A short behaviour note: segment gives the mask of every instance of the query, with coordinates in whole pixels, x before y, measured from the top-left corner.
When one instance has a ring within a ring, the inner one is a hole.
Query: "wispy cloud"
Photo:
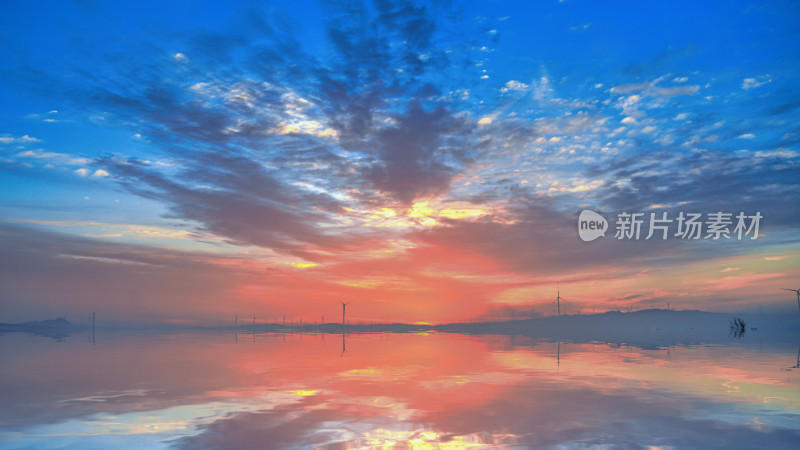
[[[35,138],[28,135],[24,135],[19,137],[16,137],[6,134],[0,136],[0,144],[5,144],[20,143],[22,144],[43,142],[39,139]]]
[[[86,158],[60,153],[52,152],[48,152],[41,150],[26,150],[18,153],[16,156],[22,158],[44,160],[54,163],[73,165],[89,164],[90,160]]]
[[[762,75],[752,78],[745,78],[742,82],[741,88],[745,90],[753,89],[772,82],[772,78],[768,75]]]

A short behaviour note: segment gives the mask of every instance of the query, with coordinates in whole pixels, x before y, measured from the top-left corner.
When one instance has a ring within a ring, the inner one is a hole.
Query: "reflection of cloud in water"
[[[430,429],[426,424],[399,419],[391,415],[366,417],[344,406],[319,408],[321,404],[307,403],[303,412],[287,407],[265,412],[243,413],[204,426],[201,434],[183,438],[175,442],[176,447],[185,448],[279,448],[303,446],[319,446],[337,448],[357,448],[403,444],[417,448],[441,447],[448,448],[462,448],[471,446],[494,445],[504,443],[505,437],[479,432],[463,436],[445,435]]]
[[[545,352],[522,349],[514,351],[491,352],[492,358],[507,368],[532,373],[537,379],[550,378],[569,378],[569,384],[573,386],[581,385],[596,390],[606,391],[621,387],[625,382],[635,387],[645,385],[664,390],[700,395],[722,401],[759,402],[781,402],[783,408],[800,409],[800,392],[795,384],[786,382],[785,374],[777,370],[780,364],[771,353],[747,352],[745,360],[740,347],[699,347],[689,348],[677,347],[669,349],[666,356],[663,351],[652,351],[623,348],[616,349],[602,345],[586,345],[560,344],[561,357],[558,371],[553,370],[552,355]]]
[[[24,443],[23,448],[42,446],[47,447],[52,446],[39,444],[45,439],[54,443],[75,442],[85,443],[92,442],[106,446],[131,446],[131,439],[140,444],[142,449],[160,447],[166,439],[194,434],[199,426],[224,420],[237,414],[252,412],[265,412],[273,409],[290,408],[292,404],[302,403],[304,397],[316,395],[319,391],[307,390],[281,391],[266,391],[262,389],[260,392],[249,391],[250,396],[243,396],[242,393],[228,392],[209,393],[209,397],[221,394],[230,394],[232,399],[205,403],[169,407],[151,410],[149,402],[145,399],[133,409],[141,408],[145,410],[114,414],[110,412],[94,414],[88,416],[51,424],[45,424],[22,428],[15,432],[0,432],[0,443],[6,440],[14,440]],[[109,399],[114,400],[132,395],[145,396],[145,392],[133,392],[77,399],[61,402],[66,405],[73,405],[85,402],[104,402]],[[125,403],[118,403],[117,407],[125,409]],[[298,410],[302,410],[302,405],[298,405]]]
[[[226,436],[235,435],[237,445],[248,447],[275,440],[289,446],[314,445],[339,443],[349,448],[400,443],[410,446],[434,445],[440,447],[515,445],[543,446],[564,444],[641,446],[660,445],[746,448],[784,445],[800,437],[796,429],[797,415],[790,412],[798,406],[798,393],[795,386],[769,377],[750,365],[732,371],[732,376],[723,377],[725,364],[741,364],[741,349],[672,348],[667,359],[664,351],[633,351],[597,345],[564,345],[566,358],[560,372],[554,370],[553,357],[546,346],[490,353],[491,358],[511,371],[480,371],[488,367],[474,367],[472,373],[433,377],[415,384],[423,390],[444,391],[453,397],[481,394],[481,384],[499,384],[504,386],[475,404],[456,402],[459,408],[415,409],[410,416],[402,417],[377,411],[355,410],[339,401],[306,404],[306,412],[286,408],[265,413],[243,413],[203,427],[203,433],[177,442],[190,448],[226,442]],[[787,414],[773,414],[758,407],[758,387],[788,395],[782,399]],[[345,372],[369,379],[388,371],[372,368]],[[751,393],[725,396],[731,384],[746,387]],[[274,436],[282,429],[268,424],[292,422],[288,430],[297,434]],[[370,399],[348,401],[369,407]],[[693,373],[692,357],[701,359]],[[766,364],[766,371],[775,369],[766,361],[758,361]]]
[[[178,447],[195,448],[220,447],[255,448],[268,443],[281,447],[345,443],[348,448],[398,443],[411,444],[449,444],[457,448],[468,444],[546,446],[559,444],[643,446],[658,445],[701,447],[750,448],[786,444],[800,439],[800,432],[791,429],[792,419],[783,419],[783,429],[758,422],[755,416],[733,417],[731,413],[739,405],[711,402],[701,398],[659,393],[649,389],[625,387],[613,393],[605,393],[582,387],[574,388],[553,381],[530,380],[501,391],[501,395],[473,408],[429,413],[418,411],[409,421],[392,415],[365,414],[363,410],[310,398],[300,404],[284,405],[269,411],[239,413],[201,427],[202,433],[176,441]]]
[[[796,349],[783,347],[699,346],[648,350],[599,344],[536,343],[524,338],[450,335],[348,335],[348,358],[339,358],[340,341],[307,335],[295,341],[260,337],[256,343],[234,345],[227,335],[208,333],[164,336],[131,336],[99,341],[95,348],[83,342],[48,343],[29,337],[3,337],[9,370],[0,372],[0,385],[16,387],[0,392],[0,447],[119,446],[198,448],[274,448],[316,446],[338,448],[397,444],[401,448],[492,446],[506,445],[631,446],[651,445],[749,447],[779,446],[800,440],[798,371],[782,369],[794,361]]]

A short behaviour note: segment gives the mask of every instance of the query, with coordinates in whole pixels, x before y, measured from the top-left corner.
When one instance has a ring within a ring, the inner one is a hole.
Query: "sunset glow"
[[[2,6],[0,112],[0,265],[0,312],[5,323],[64,316],[81,321],[94,311],[108,323],[228,324],[236,316],[311,322],[340,316],[340,300],[349,300],[348,317],[354,322],[438,323],[552,315],[558,287],[567,314],[658,308],[782,313],[798,309],[792,295],[780,289],[800,287],[800,175],[798,61],[800,11],[795,3],[702,5],[672,1],[667,9],[628,1],[615,12],[581,2],[423,2],[419,4],[386,2],[349,7],[333,2],[278,1],[263,5],[199,2],[187,12],[183,3],[113,2],[95,4],[8,2]],[[681,239],[672,232],[669,239],[616,240],[614,228],[592,243],[578,239],[578,213],[588,208],[611,220],[621,213],[663,214],[729,212],[762,215],[758,239]]]

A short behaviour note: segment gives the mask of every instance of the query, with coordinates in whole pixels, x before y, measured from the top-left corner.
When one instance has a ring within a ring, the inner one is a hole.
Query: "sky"
[[[781,289],[800,287],[800,6],[795,2],[714,2],[460,1],[103,2],[85,1],[0,2],[0,323],[64,316],[80,323],[93,311],[108,322],[227,323],[236,315],[264,320],[338,320],[340,301],[349,301],[349,321],[444,322],[552,315],[557,294],[563,296],[562,314],[657,308],[797,313],[795,294]],[[598,211],[608,222],[605,235],[589,242],[579,238],[578,217],[582,210]],[[697,240],[679,235],[680,215],[698,214],[703,231]],[[622,214],[643,214],[642,235],[619,235]],[[708,233],[715,213],[729,214],[728,234]],[[647,240],[653,218],[672,220],[663,240],[659,229]],[[740,240],[735,230],[741,212],[747,225]]]

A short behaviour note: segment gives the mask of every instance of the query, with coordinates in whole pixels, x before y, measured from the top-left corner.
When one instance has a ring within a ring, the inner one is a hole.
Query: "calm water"
[[[348,334],[344,354],[342,335],[257,335],[201,332],[189,334],[137,335],[99,333],[94,346],[86,336],[72,335],[64,342],[15,332],[0,336],[0,448],[345,448],[586,447],[625,447],[668,446],[685,447],[796,448],[800,440],[800,374],[797,343],[754,346],[733,339],[729,345],[702,345],[643,349],[602,343],[578,344],[538,341],[518,337],[445,334]]]

